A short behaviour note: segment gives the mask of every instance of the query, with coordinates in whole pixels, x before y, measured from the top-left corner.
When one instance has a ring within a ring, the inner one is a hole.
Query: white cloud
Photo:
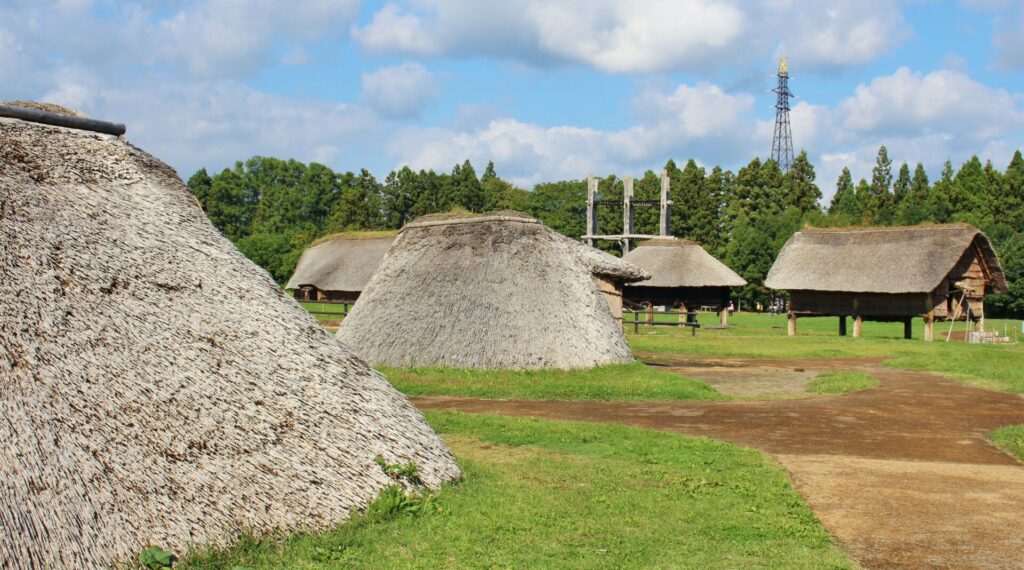
[[[900,0],[841,0],[825,3],[809,0],[759,0],[750,2],[698,0],[529,0],[513,3],[491,3],[472,0],[413,0],[389,3],[375,12],[367,25],[353,27],[353,37],[366,49],[374,52],[418,56],[470,56],[487,55],[537,65],[577,64],[612,73],[643,73],[673,71],[712,71],[725,64],[751,66],[751,54],[788,53],[805,68],[837,68],[865,63],[893,49],[911,34],[900,12]]]
[[[712,84],[702,83],[693,86],[683,85],[667,93],[646,90],[632,104],[637,110],[638,124],[623,129],[610,131],[566,125],[548,126],[527,123],[508,117],[490,120],[485,124],[465,129],[445,128],[426,128],[402,129],[393,139],[390,150],[401,162],[417,169],[447,170],[452,164],[468,159],[481,165],[492,159],[504,177],[525,186],[548,180],[583,177],[588,173],[640,174],[648,168],[659,168],[669,157],[688,158],[692,156],[706,162],[747,161],[757,150],[756,132],[744,126],[753,124],[752,110],[754,98],[746,94],[731,94]]]
[[[362,88],[361,99],[383,117],[395,119],[404,119],[418,117],[424,108],[438,96],[440,90],[437,77],[422,65],[417,63],[407,62],[398,65],[382,68],[362,75]]]
[[[859,85],[852,96],[844,100],[839,107],[839,127],[859,134],[863,133],[900,136],[944,133],[968,140],[973,144],[1010,133],[1024,125],[1024,114],[1011,94],[1003,90],[990,88],[971,79],[963,73],[943,70],[923,75],[904,67],[897,70],[893,75],[875,78],[868,84]]]
[[[787,31],[776,50],[776,56],[790,56],[796,65],[802,67],[842,67],[867,63],[896,47],[910,36],[910,29],[900,13],[899,3],[892,0],[843,0],[835,2],[780,2],[778,7],[769,11],[773,20],[768,25]]]

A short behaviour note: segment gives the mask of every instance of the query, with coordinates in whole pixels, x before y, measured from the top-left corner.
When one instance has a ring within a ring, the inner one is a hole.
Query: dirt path
[[[788,470],[795,485],[825,525],[857,561],[870,568],[1024,568],[1024,467],[988,443],[985,434],[1005,425],[1024,423],[1024,397],[970,388],[934,375],[883,368],[878,361],[766,361],[720,358],[706,361],[716,366],[779,367],[806,370],[858,369],[871,373],[882,381],[878,388],[839,397],[765,401],[706,402],[589,402],[490,400],[442,397],[413,398],[418,407],[584,421],[612,422],[727,440],[768,451]],[[683,359],[677,362],[658,362],[673,368],[699,367],[698,359]]]

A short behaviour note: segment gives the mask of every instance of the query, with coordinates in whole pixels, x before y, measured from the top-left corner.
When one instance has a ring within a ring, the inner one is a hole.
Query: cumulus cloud
[[[776,57],[790,55],[798,65],[805,67],[842,67],[867,63],[896,47],[911,35],[911,30],[901,15],[899,3],[889,0],[843,0],[836,2],[805,2],[784,3],[785,8],[778,8],[768,11],[775,20],[774,25],[786,30],[793,29],[796,33],[786,35],[776,49]]]
[[[394,137],[390,152],[412,168],[445,169],[467,158],[481,165],[492,159],[505,177],[525,186],[548,180],[583,177],[588,173],[640,174],[647,168],[659,168],[670,157],[695,157],[705,162],[748,160],[758,149],[757,132],[751,129],[754,97],[744,93],[732,94],[715,85],[701,82],[696,85],[681,85],[668,92],[644,91],[633,102],[638,118],[637,124],[618,130],[603,130],[566,125],[545,126],[523,122],[509,117],[493,119],[481,125],[465,129],[445,128],[405,128]]]
[[[382,68],[362,75],[362,89],[361,98],[382,117],[394,119],[404,119],[418,117],[426,106],[436,98],[440,90],[436,76],[419,63],[406,62],[398,65]]]
[[[1024,8],[1018,4],[1016,8],[1016,14],[1008,16],[1005,21],[1001,20],[997,22],[997,30],[993,40],[998,54],[996,62],[999,67],[1007,70],[1024,68],[1024,36],[1021,32],[1024,28]]]
[[[901,14],[899,0],[842,0],[826,3],[809,0],[761,0],[749,2],[710,0],[528,0],[518,3],[484,3],[471,0],[412,0],[387,4],[374,13],[368,25],[353,27],[353,36],[367,51],[418,56],[462,56],[489,55],[536,65],[580,64],[611,73],[643,73],[673,71],[708,71],[725,64],[746,65],[752,53],[793,54],[806,67],[843,67],[867,62],[893,49],[911,34]]]
[[[944,70],[924,75],[903,67],[891,75],[876,78],[867,84],[859,85],[852,96],[844,100],[839,107],[840,127],[859,134],[883,134],[904,136],[917,134],[946,133],[969,140],[974,143],[1003,135],[1020,128],[1024,123],[1024,117],[1014,97],[1004,90],[990,88],[971,79],[961,72]]]

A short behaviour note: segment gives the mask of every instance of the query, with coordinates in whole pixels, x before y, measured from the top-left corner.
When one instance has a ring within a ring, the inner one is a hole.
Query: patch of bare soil
[[[1024,467],[989,443],[985,435],[1002,426],[1024,423],[1024,397],[971,388],[932,374],[886,369],[876,360],[841,360],[763,361],[746,359],[680,360],[667,364],[673,368],[728,367],[740,370],[765,368],[821,370],[858,369],[880,378],[880,387],[839,397],[762,401],[703,402],[592,402],[496,400],[434,397],[412,399],[418,407],[583,421],[610,422],[723,439],[764,450],[774,456],[790,473],[795,485],[825,525],[857,561],[872,568],[1024,568]]]

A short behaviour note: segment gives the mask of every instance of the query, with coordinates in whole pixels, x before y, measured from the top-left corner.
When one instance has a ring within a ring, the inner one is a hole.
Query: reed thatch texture
[[[353,293],[360,293],[369,281],[394,239],[394,235],[385,236],[350,234],[343,234],[319,241],[305,250],[298,261],[295,271],[285,288],[293,289],[310,286],[322,291],[331,291]]]
[[[805,229],[793,235],[786,243],[768,274],[765,284],[771,289],[869,293],[929,293],[937,288],[955,268],[969,248],[976,247],[990,273],[992,292],[1006,292],[1007,286],[998,258],[986,235],[972,226],[964,224],[829,229]]]
[[[483,369],[574,368],[632,361],[632,357],[619,326],[595,281],[595,273],[630,281],[648,276],[641,269],[563,237],[536,220],[518,212],[499,212],[480,216],[433,216],[416,220],[401,231],[351,313],[343,322],[337,336],[370,363],[394,366],[446,366]]]
[[[657,239],[643,242],[622,258],[627,261],[646,270],[652,275],[650,279],[641,283],[641,287],[666,288],[739,287],[746,285],[746,281],[728,267],[705,251],[699,244],[687,240],[669,239]]]
[[[444,444],[403,396],[324,330],[210,224],[174,170],[118,137],[0,118],[0,441],[0,568],[101,568],[129,560],[151,543],[180,552],[188,546],[222,543],[240,529],[257,531],[330,528],[373,499],[390,481],[372,461],[379,453],[392,462],[415,461],[431,488],[458,476],[458,469]]]

